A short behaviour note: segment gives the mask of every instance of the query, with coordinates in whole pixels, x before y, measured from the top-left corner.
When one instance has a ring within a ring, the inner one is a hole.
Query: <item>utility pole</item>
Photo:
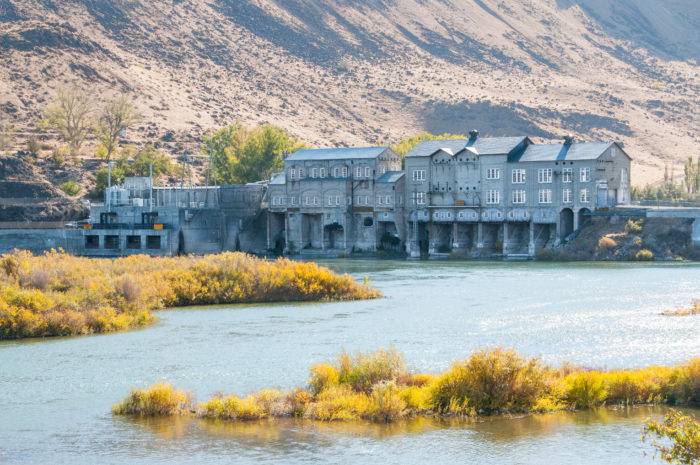
[[[149,199],[150,212],[153,212],[153,162],[149,163],[149,180],[150,178],[149,186],[150,190]]]

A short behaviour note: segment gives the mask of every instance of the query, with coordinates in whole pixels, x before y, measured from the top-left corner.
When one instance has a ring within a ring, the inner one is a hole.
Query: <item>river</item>
[[[680,263],[633,264],[613,263],[586,264],[330,260],[322,263],[361,279],[365,276],[386,295],[380,300],[357,302],[233,306],[184,309],[160,312],[158,324],[142,330],[106,335],[57,339],[0,342],[0,463],[20,464],[365,463],[409,464],[440,463],[519,464],[601,464],[628,465],[661,463],[639,437],[644,417],[663,414],[663,409],[641,408],[553,414],[447,423],[431,420],[417,420],[388,426],[281,421],[236,425],[190,420],[138,421],[111,417],[110,406],[125,396],[132,387],[143,387],[157,381],[167,381],[204,399],[216,391],[245,393],[264,387],[288,388],[305,383],[310,364],[331,359],[341,350],[365,351],[392,346],[403,352],[411,369],[428,372],[441,370],[476,349],[501,345],[553,364],[568,361],[585,366],[607,368],[679,363],[700,354],[700,317],[665,317],[658,314],[665,308],[689,305],[691,299],[700,297],[700,265]]]

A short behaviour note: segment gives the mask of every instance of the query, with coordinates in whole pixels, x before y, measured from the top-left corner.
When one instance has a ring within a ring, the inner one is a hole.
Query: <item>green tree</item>
[[[92,101],[86,93],[74,88],[59,88],[56,98],[44,111],[44,117],[39,125],[43,127],[55,131],[68,146],[71,155],[76,156],[85,140],[94,130],[93,114],[94,110]]]
[[[671,410],[660,423],[649,420],[645,425],[644,434],[645,440],[650,434],[660,439],[670,440],[671,444],[670,446],[653,442],[654,447],[658,450],[663,460],[669,463],[685,465],[696,465],[700,464],[700,424],[692,417],[685,415],[675,410]]]
[[[418,144],[425,141],[436,140],[466,139],[464,135],[445,133],[437,135],[427,132],[423,132],[404,139],[400,141],[391,147],[394,152],[403,157]]]
[[[283,164],[282,156],[283,152],[291,152],[303,147],[303,143],[289,134],[286,130],[269,124],[260,126],[250,129],[238,123],[234,123],[217,131],[211,136],[203,138],[202,152],[211,158],[211,176],[213,182],[219,184],[237,184],[257,181],[269,178],[272,173],[281,169]]]
[[[100,116],[97,128],[97,132],[101,145],[100,150],[107,161],[109,161],[118,148],[121,133],[141,121],[142,117],[128,98],[124,95],[121,95],[116,98],[108,102],[104,107]]]
[[[121,184],[126,176],[149,176],[149,166],[153,164],[153,170],[154,184],[158,183],[159,179],[163,176],[174,174],[176,167],[169,156],[156,148],[151,144],[147,144],[142,149],[137,149],[132,146],[125,147],[120,150],[118,158],[112,162],[112,170],[111,175],[112,181],[112,185]],[[95,187],[91,194],[95,197],[99,197],[103,195],[108,183],[108,167],[102,167],[95,174]]]

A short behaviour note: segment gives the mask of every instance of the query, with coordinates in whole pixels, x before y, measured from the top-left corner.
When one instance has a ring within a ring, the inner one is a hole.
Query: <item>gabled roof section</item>
[[[378,157],[389,149],[386,147],[351,147],[349,148],[339,147],[336,148],[301,149],[288,156],[284,161],[316,161],[329,160],[352,159],[373,159]]]
[[[450,149],[452,153],[456,153],[467,147],[474,149],[480,155],[502,155],[509,154],[518,147],[525,141],[529,142],[529,138],[522,136],[517,137],[478,137],[475,139],[464,139],[442,140],[425,141],[417,144],[405,157],[423,157],[431,155],[440,149]]]
[[[404,176],[405,172],[403,171],[387,171],[378,178],[376,182],[379,183],[394,183],[400,180]]]
[[[594,160],[600,157],[614,142],[575,142],[571,144],[556,143],[558,144],[533,144],[528,146],[517,159],[513,160],[519,162],[558,161]]]

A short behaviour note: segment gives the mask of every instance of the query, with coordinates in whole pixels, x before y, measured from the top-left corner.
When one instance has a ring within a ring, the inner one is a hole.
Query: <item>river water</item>
[[[0,463],[22,464],[365,463],[405,464],[440,463],[523,464],[605,464],[628,465],[661,463],[639,437],[644,418],[663,414],[663,409],[642,408],[487,419],[469,422],[409,421],[388,426],[282,421],[237,425],[190,420],[138,421],[111,417],[109,407],[132,389],[163,380],[193,392],[200,401],[218,390],[243,394],[264,387],[288,388],[305,383],[310,364],[331,359],[341,350],[356,351],[392,346],[403,352],[411,369],[427,372],[442,370],[474,350],[499,344],[554,364],[567,361],[587,366],[606,368],[678,363],[700,354],[700,317],[660,317],[662,309],[687,305],[700,295],[700,266],[691,264],[584,264],[376,261],[335,260],[323,264],[368,280],[384,292],[385,298],[373,301],[313,304],[232,306],[160,311],[158,324],[143,330],[98,336],[0,343]]]

